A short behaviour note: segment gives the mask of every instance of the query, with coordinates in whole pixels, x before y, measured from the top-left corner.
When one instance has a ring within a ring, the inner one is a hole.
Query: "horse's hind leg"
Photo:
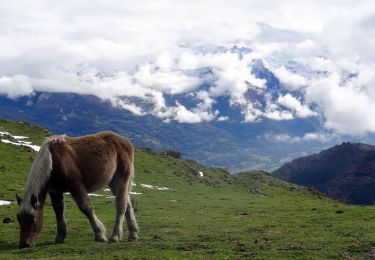
[[[106,235],[106,231],[104,226],[98,218],[94,212],[91,202],[84,186],[80,185],[75,187],[70,190],[70,192],[72,196],[76,202],[79,208],[86,216],[89,220],[95,234],[95,241],[99,242],[103,242],[107,241]]]
[[[55,242],[58,243],[62,243],[66,237],[67,233],[67,224],[64,215],[65,204],[64,201],[64,197],[62,193],[59,193],[49,192],[53,208],[55,212],[57,224],[57,233],[55,238]]]
[[[138,239],[138,225],[134,215],[134,212],[130,198],[130,196],[126,197],[128,198],[127,209],[125,214],[126,216],[127,224],[129,232],[128,240],[130,241],[134,241]]]
[[[121,179],[123,178],[117,178],[115,177],[109,185],[112,191],[116,197],[115,201],[116,205],[116,218],[115,223],[112,234],[110,240],[110,241],[114,242],[118,242],[121,239],[123,231],[123,224],[125,212],[127,208],[128,194],[127,185]]]

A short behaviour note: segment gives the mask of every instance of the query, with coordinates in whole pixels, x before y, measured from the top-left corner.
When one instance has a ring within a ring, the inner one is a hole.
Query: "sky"
[[[151,114],[167,122],[196,123],[212,121],[229,121],[229,117],[213,107],[219,97],[227,97],[229,104],[241,111],[243,122],[249,124],[268,119],[277,121],[318,117],[322,118],[325,129],[340,134],[359,136],[375,132],[375,4],[373,0],[287,1],[258,0],[248,1],[201,0],[119,1],[84,1],[0,0],[0,94],[15,99],[21,96],[30,95],[35,91],[60,92],[69,92],[94,95],[139,115]],[[268,89],[267,80],[257,77],[253,70],[260,62],[283,83],[276,95]],[[188,107],[176,100],[173,104],[166,102],[166,96],[188,95],[196,101],[194,107]],[[247,98],[250,92],[258,94],[262,101]],[[289,139],[281,134],[280,139]],[[314,138],[310,135],[302,138]]]

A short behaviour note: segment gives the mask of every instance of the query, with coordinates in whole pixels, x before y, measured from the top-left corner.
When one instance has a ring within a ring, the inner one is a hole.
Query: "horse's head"
[[[25,248],[33,247],[36,239],[42,228],[43,224],[42,208],[41,207],[37,197],[34,193],[30,197],[23,200],[17,195],[16,196],[19,207],[19,210],[17,214],[17,219],[20,225],[20,232],[19,247],[20,249]]]

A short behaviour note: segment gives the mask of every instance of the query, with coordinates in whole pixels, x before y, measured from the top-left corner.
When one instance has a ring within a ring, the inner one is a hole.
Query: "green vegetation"
[[[18,250],[18,223],[14,221],[17,208],[15,201],[15,192],[21,194],[35,152],[29,149],[0,143],[0,199],[13,201],[10,206],[0,206],[0,258],[7,259],[41,258],[46,259],[80,258],[99,259],[240,259],[248,258],[257,259],[325,259],[364,258],[375,243],[375,206],[366,207],[352,206],[339,203],[295,185],[280,181],[264,173],[251,173],[232,176],[221,169],[203,167],[191,161],[185,161],[144,149],[138,149],[136,153],[136,174],[134,191],[142,194],[133,196],[137,203],[136,215],[140,228],[140,238],[138,242],[126,243],[126,233],[124,241],[115,244],[94,242],[91,227],[85,217],[81,214],[69,195],[66,195],[67,207],[66,216],[69,228],[69,234],[64,244],[54,244],[55,226],[54,215],[49,200],[45,208],[45,226],[37,241],[37,248]],[[113,226],[115,214],[114,199],[105,197],[91,197],[98,216],[110,232]],[[0,121],[0,131],[7,130],[13,134],[30,136],[39,145],[46,134],[43,130],[19,123]],[[156,190],[143,187],[139,184],[147,184],[167,187],[171,190]],[[14,223],[3,225],[2,220],[6,217],[10,217]],[[100,190],[99,194],[110,195],[108,191]],[[205,176],[200,177],[199,171]]]

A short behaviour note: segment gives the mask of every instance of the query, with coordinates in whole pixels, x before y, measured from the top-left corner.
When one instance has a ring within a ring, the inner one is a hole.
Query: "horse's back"
[[[106,185],[112,179],[113,175],[118,167],[120,156],[127,158],[125,164],[132,163],[134,150],[133,145],[126,139],[112,132],[102,132],[97,134],[80,137],[69,137],[65,136],[63,139],[58,139],[51,142],[49,146],[52,155],[53,163],[53,174],[59,182],[73,182],[76,180],[82,180],[88,190],[94,190],[101,186]],[[122,161],[120,164],[123,165]]]
[[[120,153],[124,152],[133,153],[134,149],[132,143],[123,137],[115,133],[107,131],[96,134],[79,137],[57,136],[49,137],[53,140],[50,144],[50,150],[60,151],[60,153],[73,154],[78,156],[91,155],[100,155],[104,156],[113,153]]]

